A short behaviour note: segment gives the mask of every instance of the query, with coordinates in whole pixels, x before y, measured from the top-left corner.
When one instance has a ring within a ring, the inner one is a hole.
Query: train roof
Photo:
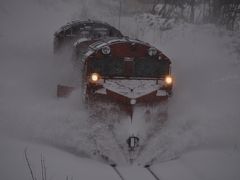
[[[146,46],[153,47],[149,44],[144,42],[137,39],[133,39],[128,37],[118,38],[114,37],[110,37],[108,38],[102,39],[98,41],[95,42],[89,46],[90,49],[95,50],[101,49],[102,47],[107,46],[118,43],[126,43],[141,44]]]
[[[148,43],[142,41],[137,39],[134,39],[127,37],[118,38],[114,37],[110,37],[108,38],[99,40],[95,42],[90,45],[89,45],[88,49],[85,54],[85,58],[83,58],[83,61],[85,61],[87,57],[93,54],[93,53],[106,46],[110,46],[114,44],[124,43],[139,44],[140,44],[147,47],[156,49],[158,51],[162,54],[162,52],[153,46]]]
[[[105,22],[101,21],[88,19],[89,20],[82,21],[84,20],[74,20],[69,22],[65,25],[59,28],[60,29],[56,31],[55,34],[57,34],[61,32],[69,29],[73,27],[73,26],[82,25],[85,27],[88,26],[101,25],[105,25],[103,26],[111,28],[120,32],[120,31],[111,25]]]

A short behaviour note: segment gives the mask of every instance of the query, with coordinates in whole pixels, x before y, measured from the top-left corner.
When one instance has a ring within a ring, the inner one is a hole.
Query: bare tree
[[[30,172],[32,180],[37,180],[36,176],[35,175],[31,166],[30,161],[28,157],[27,148],[24,150],[25,159],[27,163],[28,168]]]
[[[153,0],[152,3],[152,13],[154,13],[162,17],[163,18],[173,18],[174,14],[178,13],[179,17],[180,17],[184,20],[191,23],[213,23],[219,25],[225,26],[228,29],[234,30],[235,28],[236,22],[240,17],[240,0]],[[155,9],[156,8],[159,3],[161,8],[156,13]],[[198,8],[198,12],[201,12],[197,14],[196,13],[196,8]]]
[[[30,160],[28,154],[27,148],[25,148],[24,153],[25,161],[26,159],[27,166],[30,172],[31,178],[33,180],[38,180],[38,179],[31,165]],[[41,180],[47,180],[47,170],[44,156],[41,153]],[[71,177],[71,179],[68,178],[70,177],[66,176],[66,180],[74,180],[73,179],[73,177]]]

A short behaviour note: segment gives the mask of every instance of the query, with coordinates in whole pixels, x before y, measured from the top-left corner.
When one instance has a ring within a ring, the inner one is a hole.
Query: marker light
[[[148,50],[148,52],[149,56],[153,56],[157,55],[157,49],[152,47],[151,46]]]
[[[109,46],[104,46],[104,48],[103,46],[101,50],[104,55],[106,55],[110,54],[111,50]]]
[[[96,73],[92,73],[91,76],[91,81],[96,82],[99,80],[99,75]]]
[[[170,85],[171,83],[172,85],[173,80],[171,76],[166,76],[165,80],[166,84]]]
[[[136,104],[136,99],[131,99],[130,102],[131,106],[132,105]]]

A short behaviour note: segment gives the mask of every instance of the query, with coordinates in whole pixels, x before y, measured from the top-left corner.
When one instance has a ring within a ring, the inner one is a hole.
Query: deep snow
[[[22,144],[21,139],[33,142],[40,142],[75,154],[79,157],[98,159],[95,155],[96,146],[115,161],[119,161],[121,165],[126,165],[123,155],[111,137],[111,133],[105,133],[108,127],[102,123],[89,124],[88,115],[80,101],[81,89],[77,90],[70,98],[60,100],[56,99],[56,84],[61,83],[76,83],[78,74],[73,71],[68,54],[56,57],[52,56],[52,45],[53,33],[62,25],[72,19],[79,17],[85,18],[92,17],[108,22],[117,27],[117,18],[113,8],[117,4],[109,0],[109,6],[98,8],[95,0],[83,1],[72,0],[68,2],[59,0],[41,1],[22,0],[17,2],[13,0],[0,2],[0,19],[1,23],[0,36],[0,126],[2,136],[10,136],[20,140],[12,140],[8,139],[0,142],[0,147],[3,151],[0,163],[0,174],[6,179],[13,179],[11,166],[16,163],[12,157],[15,153],[19,160],[14,169],[22,179],[29,175],[26,171],[26,167],[21,164],[24,146],[32,146]],[[239,51],[240,37],[239,33],[228,32],[210,25],[200,25],[178,24],[172,30],[161,32],[154,26],[148,27],[148,18],[143,18],[124,16],[121,20],[121,30],[126,34],[151,43],[163,51],[173,62],[173,73],[175,78],[174,93],[168,104],[169,119],[151,140],[136,161],[135,165],[143,164],[154,159],[154,170],[165,179],[180,179],[220,179],[239,179],[240,175],[237,168],[240,164],[240,135],[239,131],[240,125],[240,95],[240,60]],[[55,168],[54,172],[64,179],[66,174],[75,175],[70,169],[75,169],[75,166],[81,166],[90,160],[80,159],[77,163],[63,160],[69,168],[69,172],[63,172],[64,167]],[[158,164],[173,157],[180,157],[180,160]],[[55,160],[50,154],[46,161],[54,164]],[[65,153],[54,157],[58,159],[69,155]],[[129,171],[129,167],[122,167],[122,171]],[[43,145],[37,145],[40,153]],[[136,166],[132,172],[140,172]],[[80,178],[80,171],[74,179]],[[123,136],[124,132],[119,132],[119,137]],[[86,175],[86,180],[94,178]],[[90,161],[93,166],[99,163]],[[139,111],[138,118],[143,115]],[[127,128],[127,123],[121,129]],[[37,153],[32,156],[37,159]],[[112,179],[111,175],[104,177]],[[47,150],[46,155],[51,150]]]

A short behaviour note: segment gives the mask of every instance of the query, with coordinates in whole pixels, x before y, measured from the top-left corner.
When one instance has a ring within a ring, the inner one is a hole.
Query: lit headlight
[[[91,78],[92,83],[93,82],[97,82],[99,79],[100,78],[98,74],[96,73],[92,73],[90,78]]]
[[[152,47],[150,48],[149,48],[148,52],[149,56],[153,56],[157,55],[157,49]]]
[[[167,85],[171,85],[173,82],[173,80],[171,76],[166,76],[165,78],[165,82]]]
[[[104,48],[103,46],[101,50],[104,55],[106,55],[110,54],[111,50],[109,46],[104,46]]]

